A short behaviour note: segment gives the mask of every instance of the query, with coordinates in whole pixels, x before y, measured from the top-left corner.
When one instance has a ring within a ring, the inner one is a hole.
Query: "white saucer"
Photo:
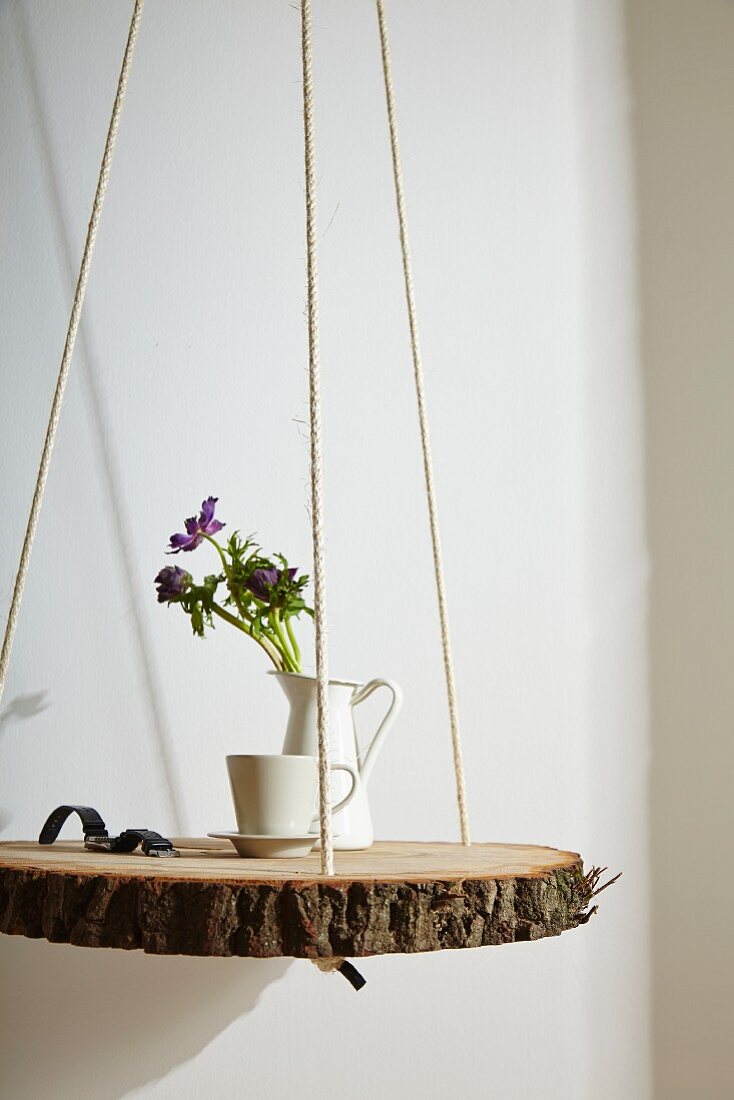
[[[239,856],[249,858],[290,858],[307,855],[311,850],[318,839],[318,835],[309,835],[281,837],[269,835],[251,835],[234,832],[208,832],[208,836],[213,838],[229,840],[235,848]]]

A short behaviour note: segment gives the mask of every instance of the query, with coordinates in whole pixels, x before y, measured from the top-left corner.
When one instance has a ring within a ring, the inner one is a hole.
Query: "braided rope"
[[[311,511],[314,570],[314,595],[318,738],[319,808],[321,863],[322,874],[332,875],[334,870],[331,813],[330,773],[328,761],[329,739],[328,666],[326,619],[325,565],[323,517],[320,374],[319,357],[319,330],[317,250],[317,205],[316,196],[311,25],[311,0],[302,0],[301,12],[302,22],[303,109],[306,199],[307,297],[309,364]]]
[[[406,211],[388,32],[383,0],[376,0],[396,199],[415,383],[423,457],[423,462],[440,623],[444,666],[462,843],[467,845],[471,844],[464,773],[462,747],[449,627],[438,517],[428,421],[409,243]]]
[[[0,701],[4,690],[9,662],[42,501],[61,412],[61,408],[77,336],[93,252],[109,178],[110,168],[144,0],[135,0],[134,7],[105,144],[90,221],[88,227],[62,358],[53,399],[37,477],[0,654]]]

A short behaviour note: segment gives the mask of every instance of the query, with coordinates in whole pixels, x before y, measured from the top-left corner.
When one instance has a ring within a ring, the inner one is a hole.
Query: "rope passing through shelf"
[[[424,474],[433,556],[441,634],[446,686],[462,844],[471,844],[463,761],[462,744],[455,684],[435,487],[420,345],[407,224],[407,220],[388,31],[383,0],[376,0],[396,200],[415,383],[423,457]]]
[[[317,251],[317,217],[312,60],[312,27],[311,0],[302,0],[301,11],[306,227],[307,263],[307,302],[309,375],[311,514],[314,573],[314,610],[317,699],[320,848],[322,875],[334,875],[331,811],[330,774],[328,759],[329,733],[328,670],[322,480],[322,462]]]
[[[0,701],[3,695],[10,657],[42,501],[58,426],[63,399],[76,341],[91,263],[103,205],[108,184],[112,157],[143,7],[144,0],[135,1],[101,164],[65,341],[63,353],[50,413],[37,477],[0,654]]]

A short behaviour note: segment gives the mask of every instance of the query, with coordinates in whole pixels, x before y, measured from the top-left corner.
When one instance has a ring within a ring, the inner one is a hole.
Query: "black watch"
[[[50,845],[55,841],[64,823],[72,813],[76,813],[81,820],[84,832],[84,847],[89,850],[122,853],[131,853],[140,845],[144,855],[163,857],[180,856],[179,852],[168,839],[153,831],[145,829],[128,829],[118,836],[110,837],[100,814],[92,807],[76,805],[61,805],[52,812],[45,823],[39,836],[39,844]]]

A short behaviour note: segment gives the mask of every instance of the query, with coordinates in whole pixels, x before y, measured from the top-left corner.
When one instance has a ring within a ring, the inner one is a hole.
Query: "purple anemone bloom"
[[[215,505],[218,499],[210,496],[202,503],[200,517],[192,517],[185,520],[186,533],[175,533],[170,538],[170,553],[176,553],[180,551],[193,551],[201,542],[204,535],[213,535],[217,533],[223,528],[224,524],[214,518]]]
[[[177,566],[166,566],[157,575],[154,582],[157,586],[158,602],[170,602],[179,598],[191,584],[192,578],[188,572]]]
[[[277,585],[283,575],[282,571],[276,568],[266,569],[261,569],[254,570],[246,585],[256,598],[264,602],[269,602],[271,590]],[[286,572],[288,579],[292,580],[297,572],[297,568],[289,568]]]

